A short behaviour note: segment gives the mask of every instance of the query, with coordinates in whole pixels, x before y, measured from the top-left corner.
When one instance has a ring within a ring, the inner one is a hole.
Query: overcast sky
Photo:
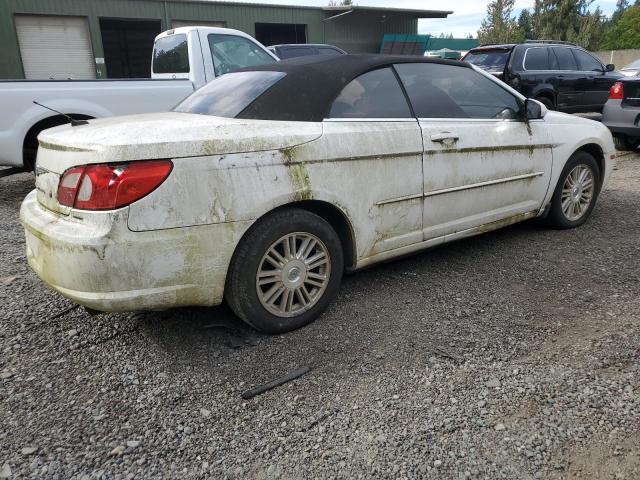
[[[436,0],[357,0],[353,2],[360,6],[381,6],[401,8],[413,8],[455,11],[446,19],[421,20],[419,26],[420,33],[427,33],[436,35],[452,33],[456,37],[466,37],[470,32],[476,37],[482,18],[484,17],[489,0],[452,0],[448,1]],[[242,0],[253,3],[264,3],[323,6],[328,4],[330,0]],[[616,0],[595,0],[592,9],[599,5],[605,14],[610,15],[615,8]],[[523,8],[529,8],[533,6],[535,0],[516,0],[516,14]]]

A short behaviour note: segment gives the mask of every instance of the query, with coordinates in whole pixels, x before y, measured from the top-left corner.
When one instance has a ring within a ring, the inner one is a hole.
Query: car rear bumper
[[[22,205],[20,215],[25,231],[28,263],[38,276],[49,286],[75,302],[99,311],[129,311],[163,309],[184,306],[208,306],[220,304],[223,298],[226,273],[235,245],[248,226],[244,224],[221,224],[134,233],[127,228],[128,208],[110,212],[77,212],[78,216],[63,216],[47,210],[39,204],[34,191],[27,196]]]
[[[636,136],[640,137],[640,107],[622,106],[622,100],[610,100],[604,105],[602,123],[609,128],[613,134],[624,134],[630,136]]]

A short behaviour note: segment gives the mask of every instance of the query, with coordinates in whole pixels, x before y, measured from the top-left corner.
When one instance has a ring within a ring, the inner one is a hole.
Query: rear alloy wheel
[[[312,308],[319,300],[328,286],[331,273],[330,255],[326,246],[318,237],[309,233],[295,232],[282,237],[273,244],[265,254],[262,259],[256,275],[256,286],[259,299],[263,307],[275,316],[284,317],[294,317]]]
[[[594,207],[599,193],[600,177],[599,168],[594,158],[586,152],[576,152],[565,165],[554,193],[548,219],[554,227],[563,229],[572,228],[582,225],[589,217]]]
[[[630,137],[626,135],[614,135],[614,143],[617,150],[624,151],[633,151],[637,149],[640,144],[640,137]]]
[[[270,333],[282,333],[299,328],[316,319],[336,296],[344,269],[342,245],[338,236],[331,226],[322,218],[312,213],[298,209],[287,209],[272,214],[258,222],[247,234],[236,251],[229,271],[226,289],[227,302],[238,316],[258,330]]]

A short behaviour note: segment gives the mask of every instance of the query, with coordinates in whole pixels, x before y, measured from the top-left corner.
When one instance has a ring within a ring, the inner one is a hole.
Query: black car
[[[284,44],[282,45],[277,45],[269,46],[268,49],[282,60],[304,56],[316,55],[333,56],[343,55],[347,53],[343,50],[333,45],[321,44]]]
[[[596,57],[577,45],[565,42],[537,40],[520,44],[484,45],[473,49],[462,59],[486,70],[501,79],[526,96],[540,101],[551,109],[572,113],[601,111],[607,100],[610,88],[623,75],[614,71],[614,65],[603,65]]]

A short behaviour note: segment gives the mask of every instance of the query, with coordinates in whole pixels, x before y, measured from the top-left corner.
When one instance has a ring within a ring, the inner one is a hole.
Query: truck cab
[[[152,55],[151,79],[54,80],[34,80],[0,81],[0,103],[3,114],[0,118],[0,166],[11,166],[32,170],[35,166],[38,143],[37,137],[41,131],[69,122],[67,115],[79,120],[140,113],[163,112],[167,111],[196,90],[215,78],[234,70],[278,61],[278,57],[250,36],[238,30],[198,26],[174,28],[161,34],[156,37]],[[33,103],[34,100],[65,115],[61,115]]]
[[[162,33],[156,37],[152,57],[152,69],[151,76],[155,79],[189,79],[197,89],[217,77],[226,73],[242,68],[277,62],[279,58],[246,33],[232,29],[212,27],[193,26],[176,28]]]

